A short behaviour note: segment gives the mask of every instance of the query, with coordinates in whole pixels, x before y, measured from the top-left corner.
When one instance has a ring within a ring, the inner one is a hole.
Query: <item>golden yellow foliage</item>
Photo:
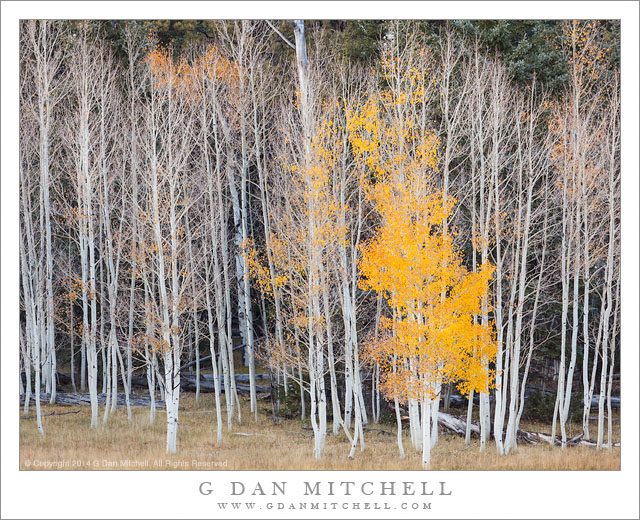
[[[383,324],[387,332],[379,339],[368,342],[366,355],[379,363],[384,377],[380,387],[388,398],[409,399],[435,398],[444,382],[454,381],[463,393],[488,390],[492,376],[488,366],[497,349],[491,323],[483,325],[473,318],[488,308],[489,282],[494,269],[487,263],[476,272],[468,272],[445,224],[456,202],[433,188],[433,180],[438,171],[440,142],[433,132],[416,126],[411,118],[380,116],[387,106],[412,105],[421,97],[389,90],[377,98],[372,98],[347,114],[350,143],[357,161],[372,173],[374,182],[363,186],[382,221],[372,239],[363,246],[360,264],[361,287],[374,290],[382,295],[392,312],[392,318]],[[393,63],[386,63],[386,69],[393,70]]]
[[[445,203],[442,194],[434,193],[417,199],[404,184],[384,182],[375,188],[375,202],[384,222],[371,241],[363,247],[360,265],[362,287],[381,293],[393,311],[393,318],[387,326],[388,333],[382,340],[368,346],[386,376],[381,387],[387,396],[403,400],[435,397],[443,383],[455,381],[462,392],[486,391],[490,383],[486,370],[488,361],[495,355],[496,345],[491,325],[483,326],[474,320],[475,315],[480,314],[483,302],[487,304],[489,281],[494,270],[486,263],[476,272],[469,272],[462,264],[462,257],[455,249],[451,235],[442,232],[442,223],[451,213],[452,201]]]

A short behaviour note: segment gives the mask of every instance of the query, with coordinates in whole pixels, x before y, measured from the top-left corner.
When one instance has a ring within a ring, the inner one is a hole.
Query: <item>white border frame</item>
[[[245,518],[250,511],[220,511],[215,504],[222,499],[216,492],[208,498],[197,493],[201,481],[211,481],[215,489],[229,491],[228,480],[244,481],[249,489],[254,481],[288,481],[291,490],[302,481],[445,481],[454,494],[448,497],[433,496],[431,511],[394,511],[392,517],[423,518],[638,518],[638,263],[638,61],[638,2],[628,2],[196,2],[5,2],[1,4],[2,24],[2,177],[1,318],[2,428],[1,451],[2,489],[1,518],[116,518],[120,517],[151,518],[211,518],[229,514]],[[152,15],[154,19],[246,18],[290,19],[294,18],[443,19],[553,18],[622,19],[622,301],[622,389],[625,404],[622,425],[622,471],[610,472],[417,472],[302,472],[177,471],[173,472],[99,472],[91,473],[18,471],[18,416],[16,412],[18,347],[18,254],[18,129],[18,20],[22,18],[110,18],[145,19]],[[372,510],[298,511],[260,509],[254,513],[262,518],[295,518],[301,515],[310,518],[389,518],[390,512]],[[166,503],[161,497],[170,489],[179,499],[177,504]],[[382,497],[360,497],[360,501],[393,502]],[[115,487],[115,492],[106,498],[99,492]],[[288,493],[286,500],[298,498]]]

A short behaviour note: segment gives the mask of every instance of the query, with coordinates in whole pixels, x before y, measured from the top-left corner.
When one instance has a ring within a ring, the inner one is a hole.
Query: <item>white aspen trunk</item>
[[[306,409],[304,384],[301,364],[299,361],[298,366],[298,372],[299,386],[301,406],[301,420],[304,421],[306,416]],[[296,346],[298,343],[296,340]],[[299,351],[299,346],[298,349]]]
[[[363,386],[361,382],[362,381],[360,372],[356,375],[358,382],[356,387],[357,393],[357,402],[361,409],[361,415],[363,424],[368,424],[368,418],[365,404],[365,400],[363,394]]]
[[[490,418],[491,411],[490,406],[489,393],[480,393],[480,411],[481,433],[481,439],[480,452],[484,451],[486,448],[486,444],[489,439],[491,431]],[[484,430],[484,434],[482,433]]]
[[[202,109],[202,146],[207,180],[209,203],[209,226],[212,242],[212,253],[214,264],[214,279],[216,306],[216,320],[218,332],[219,355],[221,360],[228,430],[231,431],[237,395],[233,370],[233,354],[230,333],[231,328],[229,283],[227,271],[226,220],[224,216],[224,205],[222,195],[223,188],[220,167],[220,147],[216,132],[217,123],[214,115],[213,130],[214,147],[216,156],[215,171],[216,188],[214,188],[214,173],[211,167],[208,150],[208,120],[206,110],[207,106],[204,102]],[[219,260],[218,251],[222,251],[223,263],[221,268]],[[222,244],[218,243],[219,232],[222,237]],[[224,291],[222,283],[224,277]],[[216,362],[212,357],[212,364]],[[217,198],[213,199],[216,192]]]
[[[614,269],[614,247],[617,233],[616,224],[616,194],[615,171],[615,152],[612,152],[609,168],[608,197],[609,214],[608,233],[608,242],[605,281],[606,307],[605,306],[601,354],[602,363],[598,404],[598,420],[597,449],[602,449],[604,441],[604,416],[605,396],[607,392],[607,376],[610,352],[614,345],[615,329],[610,334],[610,319],[613,306],[614,308],[613,295]],[[615,140],[616,122],[616,116],[615,112],[612,117],[612,129]]]
[[[569,245],[567,227],[567,222],[569,218],[569,213],[567,195],[567,180],[565,175],[563,180],[562,229],[561,262],[562,296],[561,335],[561,350],[556,401],[554,408],[554,416],[552,426],[552,438],[555,442],[556,434],[556,418],[559,413],[560,417],[560,424],[562,432],[563,446],[565,445],[566,441],[565,423],[562,421],[565,379],[566,326],[568,310],[568,279]]]
[[[604,439],[604,413],[607,375],[609,354],[608,350],[609,338],[609,324],[611,303],[608,298],[607,306],[605,313],[604,337],[602,347],[602,362],[598,403],[598,421],[597,444],[596,442],[597,449],[601,449],[603,447]],[[610,281],[607,279],[607,291],[611,292],[609,287]]]
[[[216,440],[218,446],[222,444],[222,418],[220,396],[220,379],[216,359],[216,354],[214,344],[214,331],[213,322],[212,303],[210,295],[209,268],[208,256],[207,251],[208,249],[205,243],[204,249],[205,267],[205,293],[207,310],[209,333],[209,341],[213,373],[216,411],[217,429],[217,436]],[[220,356],[224,355],[221,349]],[[217,326],[221,328],[221,322]]]
[[[136,244],[139,240],[138,222],[139,218],[138,204],[140,203],[138,189],[138,166],[139,162],[138,149],[139,130],[138,125],[138,111],[136,107],[140,102],[138,94],[142,81],[136,77],[136,68],[138,60],[138,54],[141,47],[134,39],[134,34],[128,31],[125,35],[127,54],[129,64],[128,71],[128,84],[130,100],[129,117],[131,136],[130,140],[129,161],[131,178],[133,207],[132,212],[132,243]],[[131,277],[129,293],[129,310],[128,321],[126,385],[129,394],[131,391],[131,386],[133,367],[133,359],[134,309],[138,258],[136,246],[133,246],[131,265]],[[128,413],[130,421],[132,416]]]
[[[86,240],[85,223],[81,223],[80,228],[81,254],[81,270],[83,319],[82,326],[82,335],[83,355],[86,351],[86,358],[82,362],[82,372],[84,372],[85,364],[87,369],[87,379],[91,380],[91,371],[90,367],[93,361],[89,344],[89,310],[87,284],[88,284],[88,258]],[[84,389],[83,378],[81,374],[81,389]],[[86,381],[90,389],[91,389],[91,381]],[[92,417],[93,419],[94,405],[92,401]]]
[[[19,233],[19,255],[22,295],[24,301],[25,313],[25,333],[23,337],[22,332],[22,326],[20,323],[20,345],[27,379],[26,383],[27,393],[25,396],[24,409],[24,416],[28,415],[31,388],[31,381],[30,368],[32,363],[31,354],[32,335],[34,314],[32,310],[33,308],[33,294],[31,289],[35,277],[30,271],[29,267],[28,253],[25,249],[24,238],[25,233],[29,238],[31,216],[30,213],[30,208],[26,203],[26,192],[28,188],[25,182],[23,167],[23,156],[21,147],[19,175],[21,204],[21,213],[19,222],[20,226]],[[23,224],[26,229],[26,234],[23,230]]]
[[[97,301],[94,219],[93,201],[94,191],[90,159],[90,139],[89,118],[93,102],[92,85],[90,80],[91,70],[94,65],[87,40],[86,27],[83,27],[76,49],[76,61],[73,65],[72,70],[78,102],[77,117],[77,132],[74,136],[74,145],[77,149],[77,186],[79,217],[79,232],[81,256],[83,311],[83,343],[86,349],[87,373],[92,415],[91,428],[97,427],[98,421],[97,381],[98,364],[96,340],[97,328]]]
[[[235,233],[234,238],[236,250],[235,259],[238,301],[238,317],[242,339],[245,348],[243,357],[244,363],[249,369],[250,399],[250,410],[257,422],[257,403],[255,381],[254,337],[250,290],[250,278],[249,267],[245,260],[248,235],[247,180],[248,160],[249,155],[246,132],[245,93],[245,67],[241,65],[238,69],[239,74],[238,83],[240,90],[239,98],[240,106],[239,110],[240,150],[241,155],[240,174],[240,196],[233,175],[228,175],[228,180],[233,207],[233,216]],[[240,62],[245,61],[245,48],[249,21],[242,21],[242,28],[237,46],[236,59]]]
[[[247,182],[248,158],[249,154],[247,142],[245,121],[246,117],[243,111],[240,122],[242,159],[241,176],[241,232],[242,244],[241,251],[242,285],[244,312],[246,340],[246,349],[248,360],[250,392],[250,409],[254,414],[254,419],[257,423],[258,417],[257,396],[256,392],[253,317],[251,305],[250,278],[249,267],[245,259],[248,236],[248,227]],[[244,43],[248,21],[242,21],[243,28],[241,42],[241,48]],[[245,82],[241,72],[240,82],[241,98],[244,99]],[[243,71],[242,67],[238,70]]]
[[[489,233],[492,212],[491,208],[494,191],[490,186],[486,186],[487,180],[492,181],[494,176],[488,175],[484,151],[486,145],[483,132],[484,124],[482,114],[484,109],[482,97],[487,88],[486,82],[482,76],[484,69],[484,64],[480,64],[480,54],[477,47],[474,52],[474,79],[475,105],[472,112],[473,136],[472,142],[478,142],[472,149],[473,153],[477,147],[479,162],[479,228],[481,240],[481,260],[484,265],[488,262]],[[479,399],[480,443],[480,452],[484,451],[490,435],[490,404],[488,392],[480,392]],[[488,326],[489,320],[487,303],[483,301],[481,321],[483,326]],[[484,371],[488,377],[488,360],[484,360],[485,364]]]
[[[479,235],[477,224],[478,219],[476,213],[476,178],[477,174],[476,153],[476,141],[475,128],[476,118],[471,116],[472,122],[470,143],[471,169],[471,213],[472,261],[472,270],[475,274],[477,270],[477,248],[476,239]],[[466,418],[465,441],[465,446],[469,446],[471,438],[471,429],[474,400],[474,390],[471,390],[468,398]],[[473,323],[477,324],[477,316],[473,315]]]
[[[405,458],[405,452],[403,446],[402,421],[398,399],[394,397],[394,406],[396,418],[397,426],[397,441],[398,449],[400,454],[400,458]]]
[[[427,398],[423,398],[422,403],[422,438],[421,442],[422,448],[422,455],[421,460],[423,469],[429,469],[430,464],[431,450],[432,445],[431,442],[431,432],[430,419],[432,414],[431,411],[431,400]]]
[[[321,460],[321,451],[319,450],[320,438],[320,431],[317,422],[317,394],[315,350],[313,331],[313,316],[310,308],[308,311],[309,315],[308,324],[309,343],[308,352],[309,382],[310,406],[310,416],[314,437],[314,456],[316,460]]]
[[[70,371],[71,383],[74,393],[77,392],[75,373],[75,355],[74,342],[75,338],[74,323],[74,301],[69,297],[69,328],[70,350]],[[70,275],[72,271],[71,252],[71,241],[69,241],[68,258],[68,266]]]
[[[235,363],[233,355],[232,330],[231,282],[229,272],[230,263],[228,249],[228,242],[226,206],[223,202],[223,188],[221,171],[218,165],[220,161],[216,160],[216,167],[217,204],[219,223],[221,233],[220,246],[222,257],[222,270],[224,278],[224,309],[226,312],[226,357],[228,361],[229,369],[229,385],[231,389],[231,395],[229,399],[228,415],[232,418],[228,420],[228,427],[231,431],[231,420],[237,414],[237,418],[239,425],[241,422],[241,409],[240,402],[236,387],[235,378]],[[219,159],[222,154],[216,132],[214,132],[214,139],[216,150],[216,158]],[[229,168],[227,166],[227,177],[231,175]],[[217,262],[217,254],[213,259]],[[212,233],[215,228],[212,224]],[[223,119],[222,123],[224,127]]]
[[[523,332],[523,314],[527,277],[527,260],[529,245],[529,238],[534,177],[532,155],[532,146],[533,118],[531,116],[529,130],[528,157],[528,182],[524,224],[522,248],[520,258],[518,297],[516,312],[515,334],[511,364],[509,414],[505,444],[505,453],[507,454],[515,448],[518,420],[518,389],[520,381],[519,370],[520,370],[521,340]]]
[[[361,451],[365,451],[364,430],[363,426],[366,422],[366,417],[365,413],[364,400],[362,396],[362,384],[360,376],[360,370],[359,357],[357,347],[354,354],[354,367],[356,370],[356,376],[354,388],[358,389],[360,397],[361,403],[361,412],[359,420],[360,424],[359,431],[359,436]],[[356,438],[355,434],[353,438]]]
[[[92,411],[92,427],[97,427],[98,413],[97,388],[97,381],[98,365],[96,339],[97,329],[97,298],[95,264],[95,249],[93,223],[93,218],[89,216],[88,223],[89,274],[89,285],[91,309],[91,323],[89,339],[89,348],[91,355],[89,361],[89,389]],[[92,192],[91,182],[88,170],[86,173],[86,186],[87,214],[90,215],[91,194]],[[86,135],[87,142],[86,144],[88,152],[88,135]]]
[[[470,444],[471,436],[471,430],[473,407],[474,391],[472,390],[469,395],[468,400],[466,418],[465,441],[465,446],[468,446]]]
[[[227,177],[231,197],[233,212],[235,254],[234,259],[236,281],[237,301],[237,310],[242,342],[245,346],[245,351],[243,357],[244,364],[248,367],[247,330],[247,319],[245,315],[245,311],[246,307],[245,303],[244,282],[244,262],[242,256],[242,235],[242,214],[239,195],[233,174]]]
[[[348,457],[350,459],[354,459],[357,447],[358,441],[362,427],[362,422],[360,412],[360,407],[356,406],[355,410],[354,425],[354,431],[353,436],[351,442],[351,446],[350,451]]]
[[[39,390],[40,378],[39,370],[36,365],[35,353],[40,351],[37,329],[37,317],[34,298],[34,285],[36,285],[38,275],[32,269],[29,252],[35,252],[32,248],[33,238],[31,234],[31,221],[30,208],[27,202],[25,191],[26,189],[22,166],[20,170],[21,191],[23,207],[22,221],[24,222],[25,231],[20,230],[19,238],[21,278],[26,318],[24,341],[20,344],[24,349],[26,384],[26,389],[24,405],[24,415],[28,417],[31,391],[31,365],[35,370],[36,402],[39,403]],[[43,434],[38,408],[38,431]],[[24,235],[26,235],[29,251],[25,250]]]
[[[414,399],[409,399],[409,415],[411,427],[413,432],[413,436],[412,440],[415,448],[418,452],[423,450],[423,437],[424,433],[422,430],[422,426],[420,418],[420,402]]]
[[[118,385],[117,376],[118,376],[117,353],[117,340],[114,326],[109,332],[107,356],[109,365],[109,370],[105,377],[110,380],[107,389],[107,395],[105,403],[105,409],[103,418],[103,422],[107,421],[109,413],[114,413],[117,407]]]
[[[587,405],[590,413],[592,407],[594,391],[595,389],[597,369],[598,369],[601,349],[602,334],[604,321],[604,313],[606,302],[606,297],[601,294],[601,304],[599,314],[598,331],[596,336],[596,340],[594,348],[594,353],[591,373],[587,399]]]
[[[25,385],[22,379],[23,367],[26,373],[26,368],[28,364],[28,358],[26,352],[26,347],[25,340],[22,328],[22,324],[19,327],[19,342],[20,350],[19,373],[19,395],[30,399],[30,380],[29,383],[29,396],[26,396],[26,392]]]
[[[333,341],[328,341],[328,360],[330,376],[330,386],[332,403],[333,425],[333,434],[338,435],[341,423],[343,424],[339,398],[337,391],[337,385],[335,367],[335,359],[333,345]]]
[[[115,350],[119,364],[121,373],[123,378],[123,382],[125,397],[125,405],[127,409],[128,421],[132,420],[131,406],[130,399],[130,395],[129,388],[130,384],[126,382],[127,378],[127,372],[125,366],[119,346],[117,342],[117,338],[114,333],[115,343]],[[117,368],[117,362],[116,364],[116,370]]]
[[[344,422],[348,430],[351,426],[351,422],[353,398],[353,342],[351,336],[351,312],[352,304],[348,284],[344,278],[342,282],[342,299],[343,315],[345,335],[345,375],[344,373],[345,385]],[[341,270],[345,273],[343,277],[346,278],[346,251],[343,251],[341,246]]]
[[[174,367],[174,357],[172,351],[165,353],[164,358],[165,401],[167,420],[166,453],[171,454],[176,453],[178,418],[177,395],[179,392],[179,367]]]
[[[520,401],[511,444],[511,449],[517,448],[517,433],[524,408],[525,402],[525,389],[534,349],[534,341],[535,327],[543,277],[544,272],[547,247],[548,221],[548,197],[547,190],[545,189],[543,230],[542,249],[538,279],[535,294],[529,332],[529,349],[527,355],[527,359],[521,383],[520,394]],[[547,181],[547,176],[544,180]]]
[[[156,373],[158,369],[157,366],[157,360],[155,352],[151,353],[150,373],[150,378],[148,375],[148,382],[150,389],[150,399],[149,416],[149,420],[150,424],[153,424],[155,420],[156,410]]]
[[[85,338],[84,333],[81,337],[80,356],[80,389],[83,393],[87,388],[86,377],[87,360],[86,353],[86,346]]]
[[[127,360],[126,373],[123,374],[123,381],[125,385],[125,391],[126,395],[130,395],[133,367],[133,361],[132,357],[133,347],[134,321],[134,299],[136,287],[137,254],[133,254],[131,270],[131,279],[129,291],[129,303],[128,326],[127,343],[126,356]],[[137,210],[133,216],[133,240],[138,241],[137,224]],[[135,171],[133,172],[134,196],[133,194],[134,206],[137,206],[137,187],[135,187],[137,183]],[[131,417],[129,412],[128,415],[130,421]],[[130,407],[128,405],[128,412]]]
[[[109,147],[115,125],[114,114],[118,107],[112,105],[114,94],[114,82],[113,63],[105,50],[101,50],[96,69],[99,76],[98,96],[99,130],[98,155],[97,161],[103,189],[101,214],[105,248],[101,248],[107,276],[107,288],[109,303],[109,333],[108,338],[111,372],[111,413],[115,412],[117,407],[118,385],[118,360],[120,359],[122,376],[128,420],[131,421],[132,417],[130,402],[130,377],[124,367],[117,338],[116,326],[117,300],[119,282],[119,269],[122,246],[122,231],[124,220],[126,200],[123,193],[116,238],[118,243],[114,244],[114,232],[112,228],[112,215],[110,197],[110,192],[113,180],[110,176],[114,170],[111,163],[114,150]],[[104,324],[104,300],[101,300],[101,338]],[[104,422],[108,416],[108,402],[105,409]],[[124,181],[124,163],[123,161],[122,177]]]
[[[314,435],[315,446],[314,453],[316,460],[321,460],[326,437],[326,397],[324,384],[323,347],[321,335],[315,332],[315,325],[319,320],[320,313],[319,306],[319,298],[316,292],[319,281],[319,265],[315,262],[316,258],[312,255],[310,270],[312,274],[309,281],[308,306],[309,317],[308,322],[309,352],[310,390],[311,402],[311,419]],[[312,230],[311,236],[315,236]]]
[[[302,120],[304,155],[303,167],[306,171],[305,187],[307,198],[308,219],[307,226],[308,268],[307,297],[309,356],[310,389],[311,401],[311,418],[315,442],[314,456],[318,461],[321,457],[326,437],[326,398],[324,386],[323,349],[321,334],[314,329],[320,320],[320,307],[318,291],[320,287],[320,271],[322,267],[321,252],[315,242],[317,238],[318,226],[316,213],[318,209],[319,199],[318,187],[314,185],[311,179],[311,148],[313,125],[312,121],[313,91],[308,71],[308,63],[303,20],[295,20],[294,27],[297,69],[301,96],[300,109]]]
[[[25,378],[24,399],[25,397],[23,412],[25,417],[29,415],[29,406],[32,392],[31,383],[31,367],[32,363],[30,355],[31,350],[28,339],[30,332],[28,330],[24,335],[20,326],[20,343],[24,369],[25,373]]]
[[[372,413],[374,422],[378,424],[380,420],[380,389],[379,385],[380,377],[380,370],[379,363],[376,361],[373,368],[372,379]],[[375,332],[374,336],[376,343],[378,339],[382,301],[382,295],[378,294],[376,311]]]
[[[345,384],[344,423],[347,429],[350,428],[354,402],[357,406],[360,400],[355,400],[353,390],[355,376],[353,367],[354,359],[358,346],[356,323],[355,294],[355,287],[357,283],[356,259],[351,257],[351,267],[349,263],[346,245],[340,240],[338,245],[342,311],[345,335],[345,361],[345,372],[344,376]],[[341,178],[339,188],[339,202],[338,225],[341,229],[346,229],[345,209],[347,204],[345,189],[346,180]],[[351,249],[357,250],[360,235],[362,212],[359,192],[358,215],[356,225],[356,240]],[[355,394],[360,398],[361,390]],[[349,272],[352,276],[349,281]],[[364,421],[366,423],[366,414]]]
[[[415,417],[413,411],[413,404],[411,398],[407,402],[407,411],[409,422],[409,427],[411,442],[414,449],[417,449],[416,433],[415,428]]]
[[[331,315],[328,294],[328,290],[323,290],[323,302],[327,340],[328,359],[330,382],[330,387],[332,407],[333,425],[333,434],[337,436],[342,422],[340,406],[337,391],[337,387],[335,369],[335,362],[333,344],[333,336],[330,317]],[[328,287],[326,279],[326,273],[323,269],[323,286]]]
[[[186,222],[188,257],[188,264],[190,272],[192,299],[191,308],[194,331],[195,343],[194,347],[196,367],[196,401],[198,404],[200,397],[200,365],[199,342],[199,330],[197,312],[197,296],[195,284],[195,276],[194,261],[191,230],[190,228],[189,217],[187,216]],[[213,357],[211,362],[215,362],[215,357]],[[213,330],[209,332],[213,335]]]
[[[612,450],[613,444],[613,431],[612,423],[613,419],[612,414],[611,397],[613,382],[613,378],[615,359],[615,348],[616,336],[618,333],[618,320],[620,296],[620,279],[618,278],[617,283],[616,300],[616,304],[614,312],[614,320],[611,338],[609,369],[608,381],[606,394],[607,398],[607,446],[608,450]]]
[[[172,401],[171,407],[173,414],[173,421],[169,423],[169,427],[167,433],[167,453],[176,453],[176,445],[178,422],[178,413],[180,389],[180,357],[181,347],[176,329],[178,325],[178,300],[179,296],[178,273],[178,254],[177,233],[176,204],[173,179],[170,182],[170,222],[171,244],[171,310],[170,343],[171,347],[165,359],[165,368],[167,357],[171,358],[171,381],[172,387],[170,393],[170,397]]]
[[[150,400],[149,415],[149,423],[153,425],[155,418],[155,378],[156,374],[155,357],[155,352],[150,353],[147,339],[145,338],[144,343],[144,347],[146,367],[146,375]],[[147,338],[151,337],[151,314],[149,292],[149,288],[147,282],[146,275],[143,275],[145,283],[144,306],[145,304],[145,320],[146,328],[145,333]]]
[[[82,294],[83,318],[83,331],[81,337],[81,349],[80,372],[80,388],[83,392],[87,389],[86,372],[88,360],[87,357],[87,344],[85,331],[84,327],[87,320],[85,319],[87,311],[87,301],[85,292],[83,289]],[[84,260],[85,249],[83,244],[84,240],[81,232],[81,236],[79,237],[82,268],[82,279],[83,287],[86,280],[86,270]]]
[[[33,352],[32,356],[34,360],[35,376],[35,403],[36,411],[37,429],[41,436],[44,436],[44,431],[42,423],[42,416],[40,396],[41,388],[41,372],[40,349],[38,343],[33,342]]]
[[[112,395],[111,406],[111,412],[114,413],[117,407],[118,387],[118,366],[117,361],[118,349],[117,340],[115,336],[115,327],[109,332],[109,351],[111,359],[110,361],[111,365],[111,375],[112,379],[111,388]]]
[[[351,445],[351,449],[348,458],[353,459],[355,455],[355,452],[359,439],[362,452],[365,448],[363,426],[362,407],[356,404],[355,411],[355,425]],[[359,361],[357,349],[354,352],[354,384],[353,388],[354,394],[354,401],[357,403],[359,388],[361,388],[360,373]]]
[[[379,403],[379,363],[376,361],[372,368],[371,401],[373,419],[375,423],[379,423],[380,414]],[[377,299],[374,335],[374,343],[378,342],[379,329],[382,303],[382,294],[378,292]]]
[[[379,387],[380,375],[380,368],[378,363],[376,362],[375,370],[376,390],[375,414],[375,422],[378,423],[380,422],[381,408],[380,410],[381,400],[381,395]]]
[[[441,385],[442,384],[438,383],[437,388],[437,394],[434,400],[431,401],[431,409],[432,419],[431,417],[432,425],[432,429],[430,443],[431,441],[431,450],[436,446],[438,439],[438,419],[440,399]]]
[[[319,421],[319,443],[320,453],[322,453],[326,442],[327,428],[327,416],[326,411],[327,407],[325,382],[324,373],[324,359],[323,344],[318,342],[317,341],[318,350],[316,359],[318,364],[318,376],[317,380],[319,384],[318,385],[319,405],[318,403]]]
[[[221,281],[222,275],[218,257],[214,249],[214,267],[215,289],[216,313],[216,321],[218,329],[218,334],[219,356],[221,361],[227,418],[227,427],[230,432],[232,429],[232,421],[234,413],[234,394],[237,399],[237,393],[235,389],[235,378],[231,369],[231,363],[229,359],[230,354],[232,355],[229,339],[227,335],[225,311],[226,311],[225,293],[223,290]]]
[[[155,114],[152,114],[154,129],[151,180],[152,218],[157,264],[157,280],[160,297],[160,306],[162,329],[163,347],[165,403],[167,414],[167,425],[166,448],[167,453],[175,453],[176,449],[177,423],[178,418],[174,409],[174,386],[177,382],[179,389],[179,381],[175,381],[173,363],[173,346],[171,342],[172,338],[170,333],[171,325],[169,318],[169,305],[166,282],[164,246],[162,236],[159,206],[158,168],[156,155],[155,132]],[[175,230],[175,223],[173,223],[172,230]]]
[[[501,220],[500,216],[501,208],[499,170],[499,150],[501,145],[500,126],[500,118],[505,116],[501,113],[502,107],[499,100],[500,90],[500,84],[492,84],[492,90],[493,94],[492,99],[492,148],[491,167],[493,182],[495,204],[494,215],[494,227],[496,251],[495,299],[496,303],[494,312],[497,335],[497,351],[495,365],[496,381],[495,385],[494,436],[497,450],[500,455],[504,454],[503,437],[504,408],[503,403],[503,373],[505,369],[503,362],[503,314],[502,303],[503,263],[501,249]],[[487,395],[484,406],[481,405],[481,415],[490,416],[489,400]]]
[[[40,325],[45,330],[43,346],[45,355],[44,373],[47,389],[50,393],[50,404],[55,403],[56,387],[56,363],[53,290],[53,269],[50,192],[51,173],[50,168],[50,131],[53,114],[53,104],[51,92],[56,86],[54,80],[61,61],[55,54],[56,39],[50,28],[51,21],[40,21],[32,21],[28,27],[31,45],[35,59],[35,77],[37,97],[39,143],[38,147],[40,182],[39,188],[40,196],[40,235],[42,243],[44,261],[45,299],[44,313]]]
[[[579,325],[579,283],[580,261],[581,250],[579,240],[580,235],[579,231],[581,226],[581,208],[577,204],[576,211],[576,219],[574,232],[575,236],[575,252],[573,286],[572,313],[572,326],[571,353],[569,366],[566,378],[566,387],[561,417],[562,422],[566,424],[568,420],[571,400],[573,379],[577,354],[577,341]],[[563,445],[566,441],[567,440],[563,440]]]
[[[103,364],[103,394],[105,397],[105,407],[103,415],[103,423],[106,423],[109,413],[110,406],[112,401],[112,393],[111,389],[113,384],[113,381],[111,375],[112,364],[111,355],[112,348],[111,337],[110,337],[106,347],[107,353],[106,357],[110,363],[106,364]],[[117,386],[116,388],[116,394],[113,398],[115,401],[117,398]]]
[[[606,308],[605,307],[601,354],[602,361],[598,407],[598,420],[597,449],[602,449],[604,440],[604,415],[605,395],[607,396],[608,418],[608,448],[612,448],[612,424],[610,397],[613,375],[613,368],[620,294],[620,277],[617,281],[615,308],[613,300],[613,291],[614,277],[617,273],[619,278],[619,269],[616,265],[615,246],[619,231],[616,225],[616,210],[620,210],[617,201],[619,194],[617,190],[616,167],[616,153],[619,136],[618,124],[619,110],[618,86],[616,82],[614,86],[608,123],[610,133],[607,144],[608,178],[608,241],[605,280]],[[612,309],[614,314],[614,320],[613,327],[610,333],[610,321]],[[609,384],[607,384],[607,370],[609,374]]]
[[[246,347],[248,358],[250,393],[250,409],[254,414],[254,419],[257,423],[258,417],[257,396],[256,392],[255,371],[254,337],[253,322],[253,318],[251,306],[250,285],[250,277],[249,268],[244,258],[247,254],[243,252],[242,265],[242,272],[244,315],[246,322],[245,328],[246,332]],[[246,244],[248,239],[247,224],[246,220],[248,211],[246,205],[246,171],[243,166],[243,177],[242,201],[243,211],[242,230],[243,244],[242,249],[246,251]]]
[[[111,375],[110,362],[110,354],[105,352],[108,348],[109,343],[105,339],[104,327],[105,323],[105,313],[102,307],[99,320],[98,340],[100,355],[102,362],[102,394],[106,396],[109,392],[111,387],[109,382]],[[105,284],[104,269],[104,263],[102,257],[99,260],[99,295],[98,300],[101,305],[105,302],[104,291]],[[97,246],[100,257],[104,251],[103,240],[103,220],[98,215],[98,244]]]
[[[589,312],[590,290],[590,269],[589,246],[589,216],[587,204],[587,196],[585,188],[585,181],[583,177],[581,181],[581,195],[583,207],[583,218],[584,228],[583,243],[584,247],[583,256],[583,327],[583,361],[582,365],[583,401],[583,440],[590,440],[589,423],[589,418],[591,406],[591,400],[589,394],[590,381],[589,380]]]
[[[363,392],[363,386],[361,381],[357,327],[356,306],[357,297],[356,292],[359,278],[357,268],[358,263],[356,254],[359,248],[363,217],[362,204],[362,195],[360,187],[358,190],[358,211],[356,219],[355,241],[352,246],[350,286],[351,292],[350,297],[351,305],[349,306],[350,328],[350,339],[353,346],[354,372],[357,371],[357,384],[356,388],[359,397],[358,401],[361,407],[361,418],[362,424],[367,424],[368,420]],[[361,427],[360,432],[362,450],[364,450],[364,431]]]
[[[194,339],[195,343],[196,369],[196,382],[197,380],[196,389],[196,402],[199,403],[200,395],[200,379],[201,375],[200,364],[200,357],[199,344],[200,340],[199,335],[199,330],[197,325],[194,321],[195,335]]]

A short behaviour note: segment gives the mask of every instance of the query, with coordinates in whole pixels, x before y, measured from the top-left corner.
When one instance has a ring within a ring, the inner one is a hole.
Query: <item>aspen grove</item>
[[[187,37],[171,41],[157,21],[22,21],[20,26],[20,388],[25,416],[35,413],[39,434],[46,436],[42,406],[82,398],[92,409],[87,429],[107,425],[121,407],[129,422],[142,394],[150,423],[166,419],[166,453],[180,452],[181,394],[212,392],[215,406],[210,416],[218,446],[240,425],[269,412],[275,425],[284,411],[310,427],[309,455],[321,460],[329,437],[345,437],[345,458],[366,450],[364,430],[373,423],[393,423],[399,457],[415,449],[427,469],[443,428],[451,428],[483,452],[494,442],[497,454],[507,456],[533,435],[520,427],[525,416],[548,422],[552,435],[537,436],[562,450],[577,443],[612,450],[614,407],[619,406],[620,312],[620,92],[616,35],[600,21],[558,21],[549,44],[564,69],[560,87],[535,70],[524,80],[503,54],[459,23],[379,22],[371,54],[357,59],[342,50],[324,24],[313,21],[185,21]],[[578,438],[571,433],[570,422],[581,424]],[[460,415],[448,414],[456,402]]]

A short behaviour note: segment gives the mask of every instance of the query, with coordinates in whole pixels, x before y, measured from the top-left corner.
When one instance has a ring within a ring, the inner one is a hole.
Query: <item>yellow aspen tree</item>
[[[451,235],[442,233],[443,222],[451,212],[452,203],[446,203],[440,193],[411,194],[411,187],[404,183],[385,181],[376,186],[373,196],[376,208],[384,220],[372,240],[365,245],[360,266],[363,287],[381,293],[393,313],[390,325],[395,333],[392,337],[372,346],[383,373],[381,387],[388,398],[396,398],[403,402],[414,399],[422,403],[422,461],[425,468],[429,465],[431,442],[430,412],[433,401],[439,396],[443,383],[456,382],[461,392],[486,391],[490,383],[485,370],[487,360],[495,355],[495,342],[491,326],[475,323],[472,317],[480,312],[492,271],[491,265],[485,264],[476,272],[468,272],[462,264],[462,257],[453,245]]]
[[[415,106],[427,101],[411,94],[411,84],[394,83],[401,61],[390,53],[383,58],[383,70],[392,87],[371,98],[348,113],[349,140],[356,158],[370,171],[373,184],[363,176],[364,188],[382,221],[373,238],[363,247],[360,268],[363,288],[376,290],[387,303],[393,318],[385,320],[389,333],[381,340],[369,344],[369,354],[381,365],[382,377],[381,387],[387,398],[408,404],[413,445],[423,453],[423,466],[428,467],[437,424],[437,409],[442,385],[454,380],[462,392],[476,391],[487,392],[491,382],[489,364],[495,355],[496,346],[491,322],[475,323],[472,317],[489,308],[488,287],[492,269],[487,261],[474,273],[469,273],[462,264],[462,258],[454,244],[454,232],[447,230],[447,220],[452,213],[454,198],[436,189],[440,143],[434,132],[414,118]]]

